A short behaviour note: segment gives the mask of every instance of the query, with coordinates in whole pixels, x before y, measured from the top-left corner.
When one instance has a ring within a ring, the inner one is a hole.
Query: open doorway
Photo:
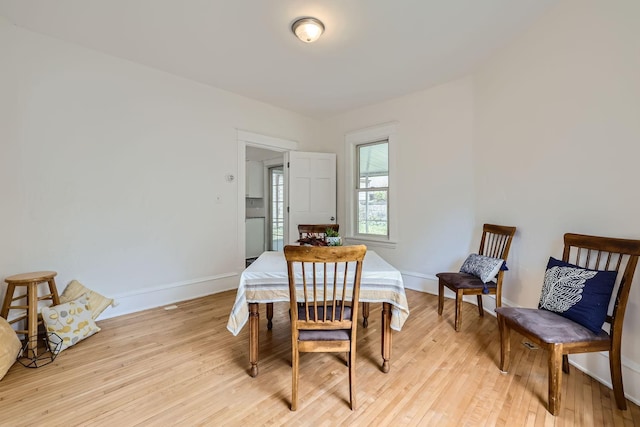
[[[245,224],[238,228],[239,255],[245,265],[248,255],[247,248],[256,252],[260,247],[264,250],[281,250],[288,237],[286,208],[287,202],[287,171],[283,166],[286,153],[297,149],[297,142],[238,130],[238,224]],[[249,162],[259,162],[262,182],[262,194],[251,192],[252,197],[247,197],[249,193],[249,168],[257,169],[256,165]],[[255,230],[255,224],[261,222],[260,215],[264,221],[262,242],[247,234],[247,222],[248,218],[255,218],[250,220]],[[272,174],[274,180],[272,185]]]
[[[289,242],[296,242],[298,238],[298,224],[323,224],[336,223],[336,153],[318,153],[297,151],[297,142],[242,131],[238,131],[238,224],[244,224],[249,216],[261,216],[264,223],[262,233],[258,233],[263,239],[254,250],[258,257],[262,250],[273,247],[278,248]],[[247,233],[245,227],[238,227],[240,258],[246,264],[247,254],[244,248],[256,242]],[[258,192],[254,192],[256,185],[246,171],[259,170],[258,175],[262,181]],[[261,160],[250,156],[258,153],[268,153],[274,157],[266,157]],[[277,192],[278,196],[270,197],[271,190]],[[283,165],[282,170],[269,168]],[[268,229],[273,231],[267,235]]]
[[[284,180],[283,171],[284,157],[283,153],[258,147],[248,146],[246,150],[246,179],[245,202],[245,255],[246,265],[248,265],[266,250],[282,250],[284,239],[283,233],[284,221]]]

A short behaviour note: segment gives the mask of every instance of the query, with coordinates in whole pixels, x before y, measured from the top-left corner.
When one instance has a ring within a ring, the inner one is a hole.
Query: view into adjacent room
[[[283,249],[284,243],[284,176],[283,165],[269,167],[269,208],[268,215],[269,223],[268,234],[269,250],[279,251]]]
[[[282,250],[284,242],[284,186],[283,153],[249,146],[246,151],[246,173],[245,210],[246,214],[245,223],[245,257],[248,265],[265,250]]]

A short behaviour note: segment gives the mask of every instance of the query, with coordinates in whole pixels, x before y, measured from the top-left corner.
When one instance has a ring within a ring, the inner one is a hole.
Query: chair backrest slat
[[[591,252],[593,251],[587,250],[586,253],[586,258],[585,265],[588,266],[590,265],[590,260]]]
[[[500,241],[499,236],[496,235],[491,233],[488,233],[489,247],[489,253],[491,256],[495,256],[492,254],[495,254],[499,252],[500,245]]]
[[[317,277],[316,262],[312,263],[313,271],[313,297],[314,317],[314,321],[318,321],[317,298]]]
[[[618,259],[616,267],[616,271],[619,271],[620,269],[621,264],[622,260],[623,257],[620,255],[619,254]]]
[[[346,304],[347,288],[347,276],[345,273],[342,286],[342,297],[341,312],[340,319],[344,318],[344,312]],[[345,261],[344,266],[345,270],[347,272],[349,263]]]

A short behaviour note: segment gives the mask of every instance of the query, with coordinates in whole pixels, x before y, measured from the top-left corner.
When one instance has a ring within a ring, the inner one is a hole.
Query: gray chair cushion
[[[300,330],[299,335],[299,341],[350,341],[350,330]]]
[[[538,309],[510,307],[499,307],[495,309],[497,314],[506,318],[509,322],[519,326],[528,331],[535,337],[546,343],[572,343],[586,341],[605,341],[609,340],[609,334],[603,330],[596,334],[587,328],[575,322],[550,311]]]
[[[486,287],[486,289],[495,289],[497,285],[493,282],[483,283],[478,277],[468,273],[446,272],[448,273],[438,273],[436,276],[441,280],[447,284],[450,289],[482,289]]]

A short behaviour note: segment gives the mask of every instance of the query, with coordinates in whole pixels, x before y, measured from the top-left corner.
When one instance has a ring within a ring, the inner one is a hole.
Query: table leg
[[[369,307],[369,303],[368,302],[364,302],[362,303],[363,319],[363,327],[366,328],[368,327]]]
[[[251,367],[250,370],[250,376],[255,378],[258,374],[258,368],[257,364],[258,360],[258,354],[259,340],[258,336],[259,330],[259,316],[258,303],[249,303],[249,351]]]
[[[272,330],[273,322],[272,324],[273,312],[273,303],[266,303],[266,313],[268,330]]]
[[[384,373],[388,373],[390,369],[390,363],[392,340],[392,331],[390,326],[391,322],[391,305],[384,301],[382,311],[382,326],[381,349],[383,361],[382,370]]]

